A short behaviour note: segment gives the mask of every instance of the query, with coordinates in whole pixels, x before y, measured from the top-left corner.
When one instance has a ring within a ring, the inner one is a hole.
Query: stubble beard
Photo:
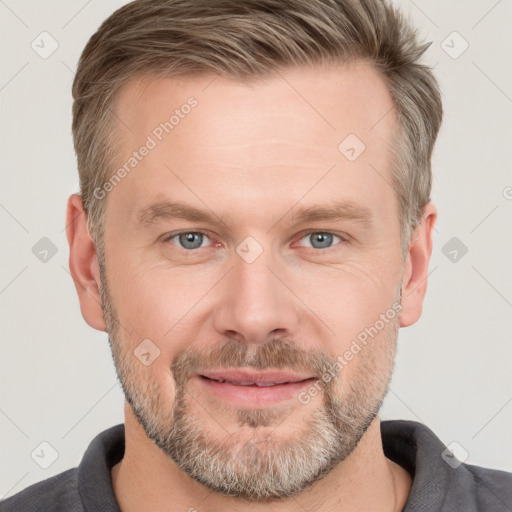
[[[321,405],[303,415],[307,418],[293,437],[279,438],[279,429],[296,407],[314,408],[314,404],[303,405],[299,402],[289,407],[234,409],[222,408],[222,414],[210,415],[199,406],[188,385],[194,368],[245,367],[279,369],[308,370],[321,378],[326,368],[332,368],[336,360],[317,352],[304,352],[287,340],[272,339],[261,345],[248,345],[229,339],[202,353],[186,349],[175,356],[171,367],[175,385],[175,398],[171,407],[163,399],[159,384],[153,377],[149,369],[139,361],[121,338],[119,320],[107,286],[104,266],[100,262],[100,273],[102,277],[101,300],[115,368],[126,399],[148,438],[189,476],[214,492],[252,502],[269,502],[286,499],[301,493],[328,473],[352,453],[380,410],[391,380],[398,329],[398,318],[391,321],[380,340],[373,340],[357,355],[358,363],[349,381],[341,380],[344,372],[323,386]],[[240,429],[230,435],[225,428],[222,438],[211,430],[215,422],[221,423],[234,415]],[[252,433],[250,440],[242,428]]]

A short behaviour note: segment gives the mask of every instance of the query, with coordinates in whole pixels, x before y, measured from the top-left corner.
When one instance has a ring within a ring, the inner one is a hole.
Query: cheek
[[[335,267],[322,265],[311,265],[308,270],[307,279],[296,275],[296,285],[297,295],[302,298],[309,309],[328,326],[333,340],[332,348],[338,352],[346,349],[347,344],[366,328],[373,326],[379,319],[381,314],[385,314],[392,307],[399,280],[398,273],[392,272],[389,268],[385,271],[355,262],[347,262]]]
[[[207,318],[212,312],[212,300],[216,303],[222,300],[222,287],[217,287],[215,291],[208,296],[222,272],[218,269],[210,268],[208,273],[201,272],[191,266],[180,268],[163,265],[151,268],[141,266],[136,269],[125,267],[124,272],[130,276],[130,280],[121,280],[116,288],[116,306],[120,321],[124,328],[123,337],[129,338],[132,349],[144,339],[148,338],[153,341],[171,362],[174,354],[189,347],[192,340],[200,338],[202,330],[206,328]]]
[[[116,291],[117,298],[116,305],[121,323],[130,334],[130,338],[137,337],[161,339],[172,336],[171,332],[181,321],[205,293],[202,289],[201,281],[192,275],[182,275],[174,269],[162,269],[146,268],[130,269],[125,267],[123,271],[125,275],[130,275],[129,279],[120,279]]]
[[[333,392],[338,396],[347,396],[355,393],[363,401],[372,400],[387,388],[388,379],[392,371],[397,339],[396,320],[389,320],[388,323],[379,320],[363,330],[334,355],[340,368],[333,384]]]

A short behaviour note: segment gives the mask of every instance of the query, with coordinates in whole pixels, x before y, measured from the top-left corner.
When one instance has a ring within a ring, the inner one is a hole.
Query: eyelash
[[[339,238],[342,241],[338,243],[326,248],[304,247],[307,249],[311,249],[318,253],[323,253],[336,248],[336,246],[340,245],[344,242],[348,242],[348,237],[329,231],[315,230],[311,230],[306,232],[302,233],[299,239],[300,240],[314,233],[328,234]],[[200,234],[205,236],[211,238],[207,232],[202,230],[186,230],[173,233],[165,237],[163,241],[165,243],[169,242],[180,235],[185,234]],[[189,253],[194,253],[201,249],[205,249],[208,247],[202,247],[195,249],[186,249],[179,246],[179,245],[174,244],[177,248]]]

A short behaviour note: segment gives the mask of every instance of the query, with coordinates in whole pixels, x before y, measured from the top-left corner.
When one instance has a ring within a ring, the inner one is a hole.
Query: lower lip
[[[314,378],[292,383],[286,383],[265,387],[236,385],[225,382],[224,383],[203,377],[199,375],[198,379],[201,385],[205,387],[208,391],[221,398],[229,401],[236,405],[244,407],[251,406],[263,406],[298,397],[299,393],[304,389],[311,386],[316,380]]]

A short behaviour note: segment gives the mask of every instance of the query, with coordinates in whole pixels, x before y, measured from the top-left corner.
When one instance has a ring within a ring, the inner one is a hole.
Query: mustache
[[[262,344],[249,344],[231,339],[221,341],[203,352],[193,349],[185,349],[176,355],[171,365],[171,369],[177,386],[183,386],[188,379],[200,371],[219,369],[247,367],[259,370],[284,369],[300,372],[306,372],[320,379],[327,369],[333,366],[336,360],[328,355],[317,351],[300,349],[289,340],[281,338],[277,339],[270,339]]]

